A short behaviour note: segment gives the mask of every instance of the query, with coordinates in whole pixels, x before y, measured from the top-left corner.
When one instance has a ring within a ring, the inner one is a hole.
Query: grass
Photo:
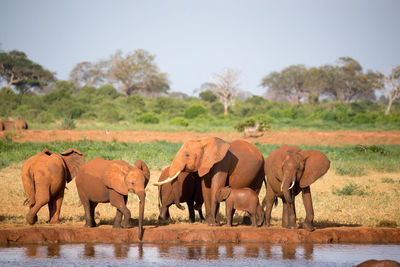
[[[315,216],[315,223],[318,227],[347,226],[395,227],[400,224],[400,208],[397,204],[400,200],[400,173],[385,173],[385,177],[394,180],[393,184],[383,182],[381,172],[370,172],[366,175],[357,177],[336,175],[332,169],[326,175],[311,186]],[[20,176],[22,162],[14,163],[0,171],[0,222],[0,226],[22,226],[27,224],[24,218],[28,210],[28,206],[22,206],[25,199]],[[84,225],[84,211],[79,199],[76,188],[75,181],[71,181],[67,186],[61,212],[61,225]],[[151,185],[158,179],[161,171],[152,169],[150,182],[146,190],[145,225],[156,225],[159,212],[157,204],[157,187]],[[112,225],[115,213],[115,209],[109,203],[98,204],[96,211],[96,222],[101,224]],[[182,211],[173,206],[169,209],[172,217],[172,223],[188,223],[188,209]],[[331,188],[345,188],[351,183],[362,186],[363,194],[335,194]],[[132,217],[136,222],[138,215],[138,198],[130,193],[128,200],[128,207],[132,213]],[[273,209],[271,222],[273,226],[281,226],[282,202],[279,201],[278,206]],[[304,221],[305,213],[300,194],[296,199],[296,210],[299,224]],[[48,211],[46,205],[38,212],[39,224],[45,225],[48,218]],[[242,220],[243,212],[237,211],[234,220],[234,224],[238,224]],[[225,221],[225,210],[223,202],[220,209],[223,223]],[[265,193],[264,186],[259,196],[261,201]],[[198,216],[196,211],[197,221]]]

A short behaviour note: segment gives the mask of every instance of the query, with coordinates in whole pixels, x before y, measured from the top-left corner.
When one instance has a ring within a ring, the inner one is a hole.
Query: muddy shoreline
[[[400,244],[400,228],[379,228],[357,227],[337,227],[318,229],[313,232],[309,232],[302,229],[286,229],[275,227],[268,228],[262,227],[258,228],[248,227],[194,227],[171,225],[169,226],[146,226],[145,229],[142,242],[147,243],[167,243],[174,244],[197,243],[250,243],[254,242],[282,244],[289,243],[357,243]],[[138,243],[138,231],[137,227],[130,229],[113,229],[109,226],[104,226],[96,228],[90,228],[67,226],[58,226],[54,227],[46,226],[26,226],[22,227],[0,228],[0,244],[4,245],[11,244],[21,245],[26,244],[71,243]]]

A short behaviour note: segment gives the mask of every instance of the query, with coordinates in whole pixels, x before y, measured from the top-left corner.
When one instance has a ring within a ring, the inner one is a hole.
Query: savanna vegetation
[[[233,69],[226,69],[198,86],[199,97],[190,97],[182,93],[170,92],[170,84],[167,73],[160,71],[155,61],[155,56],[144,50],[140,49],[126,54],[118,51],[107,59],[94,62],[80,62],[71,71],[69,81],[56,80],[53,73],[30,61],[24,53],[19,51],[0,52],[0,79],[9,86],[0,89],[0,120],[22,118],[28,121],[30,128],[39,129],[71,128],[86,129],[117,129],[171,131],[231,131],[242,129],[244,125],[252,126],[257,122],[272,130],[293,128],[326,130],[345,129],[370,130],[385,130],[400,129],[400,105],[398,101],[400,94],[400,67],[393,68],[392,72],[385,75],[381,73],[363,69],[359,62],[349,57],[340,57],[337,63],[308,68],[303,65],[293,65],[260,78],[260,85],[266,89],[264,97],[254,96],[239,85],[240,73]]]

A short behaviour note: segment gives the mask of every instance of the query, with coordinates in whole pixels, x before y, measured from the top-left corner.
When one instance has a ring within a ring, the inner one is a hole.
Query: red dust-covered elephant
[[[85,162],[84,157],[80,151],[72,148],[59,154],[53,153],[47,149],[45,149],[38,154],[27,159],[22,166],[21,178],[29,207],[29,211],[25,218],[29,224],[34,224],[37,220],[37,213],[42,206],[48,204],[49,212],[49,223],[58,223],[66,184],[70,182],[75,176],[79,169]]]
[[[265,171],[267,182],[266,194],[263,202],[266,206],[265,215],[265,222],[268,227],[270,223],[271,213],[273,205],[277,201],[277,197],[281,198],[283,202],[282,226],[288,228],[296,228],[295,196],[302,192],[302,197],[306,212],[306,217],[303,226],[306,230],[310,231],[314,230],[313,224],[314,214],[310,189],[310,185],[327,172],[330,166],[330,161],[324,154],[319,151],[315,150],[302,151],[298,148],[293,146],[292,147],[285,145],[273,151],[265,161]]]
[[[174,158],[170,166],[169,174],[169,178],[154,185],[159,185],[169,182],[176,178],[182,172],[197,172],[202,181],[202,190],[206,214],[206,222],[210,225],[219,225],[216,218],[220,204],[216,201],[215,194],[221,188],[228,185],[234,188],[241,188],[248,187],[254,190],[258,194],[264,180],[264,170],[263,166],[264,160],[262,153],[253,145],[243,140],[239,140],[229,143],[219,138],[213,137],[197,140],[191,140],[184,143]],[[179,196],[174,196],[175,203],[179,203]],[[180,190],[174,190],[175,193]]]

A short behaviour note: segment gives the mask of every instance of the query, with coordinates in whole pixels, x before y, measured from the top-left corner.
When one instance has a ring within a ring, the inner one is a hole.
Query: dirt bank
[[[67,140],[75,141],[80,140],[98,140],[111,141],[115,140],[123,142],[135,142],[158,141],[164,140],[168,142],[183,142],[192,139],[197,139],[205,137],[214,136],[230,141],[243,138],[243,134],[235,132],[234,133],[220,132],[203,133],[187,132],[156,132],[134,131],[112,131],[108,132],[100,130],[27,130],[26,131],[16,132],[12,135],[13,140],[17,142],[47,142]],[[313,131],[292,130],[288,131],[279,131],[265,132],[262,136],[246,138],[249,142],[257,142],[263,144],[317,145],[335,145],[333,146],[364,144],[364,145],[381,144],[400,144],[400,131],[386,131],[372,132],[350,131]],[[0,139],[7,132],[0,132]]]
[[[210,227],[199,225],[170,225],[157,227],[153,226],[145,227],[143,242],[154,243],[221,243],[226,242],[230,243],[253,242],[278,243],[373,243],[387,244],[389,243],[400,244],[400,228],[375,228],[353,227],[338,227],[318,229],[313,232],[308,232],[302,229],[263,228],[242,227]],[[90,228],[66,226],[35,226],[33,227],[13,227],[0,229],[0,244],[20,244],[37,243],[41,244],[50,243],[82,243],[86,242],[101,243],[132,243],[139,242],[138,237],[138,231],[136,227],[131,229],[112,229],[111,226],[104,226],[97,228]]]

